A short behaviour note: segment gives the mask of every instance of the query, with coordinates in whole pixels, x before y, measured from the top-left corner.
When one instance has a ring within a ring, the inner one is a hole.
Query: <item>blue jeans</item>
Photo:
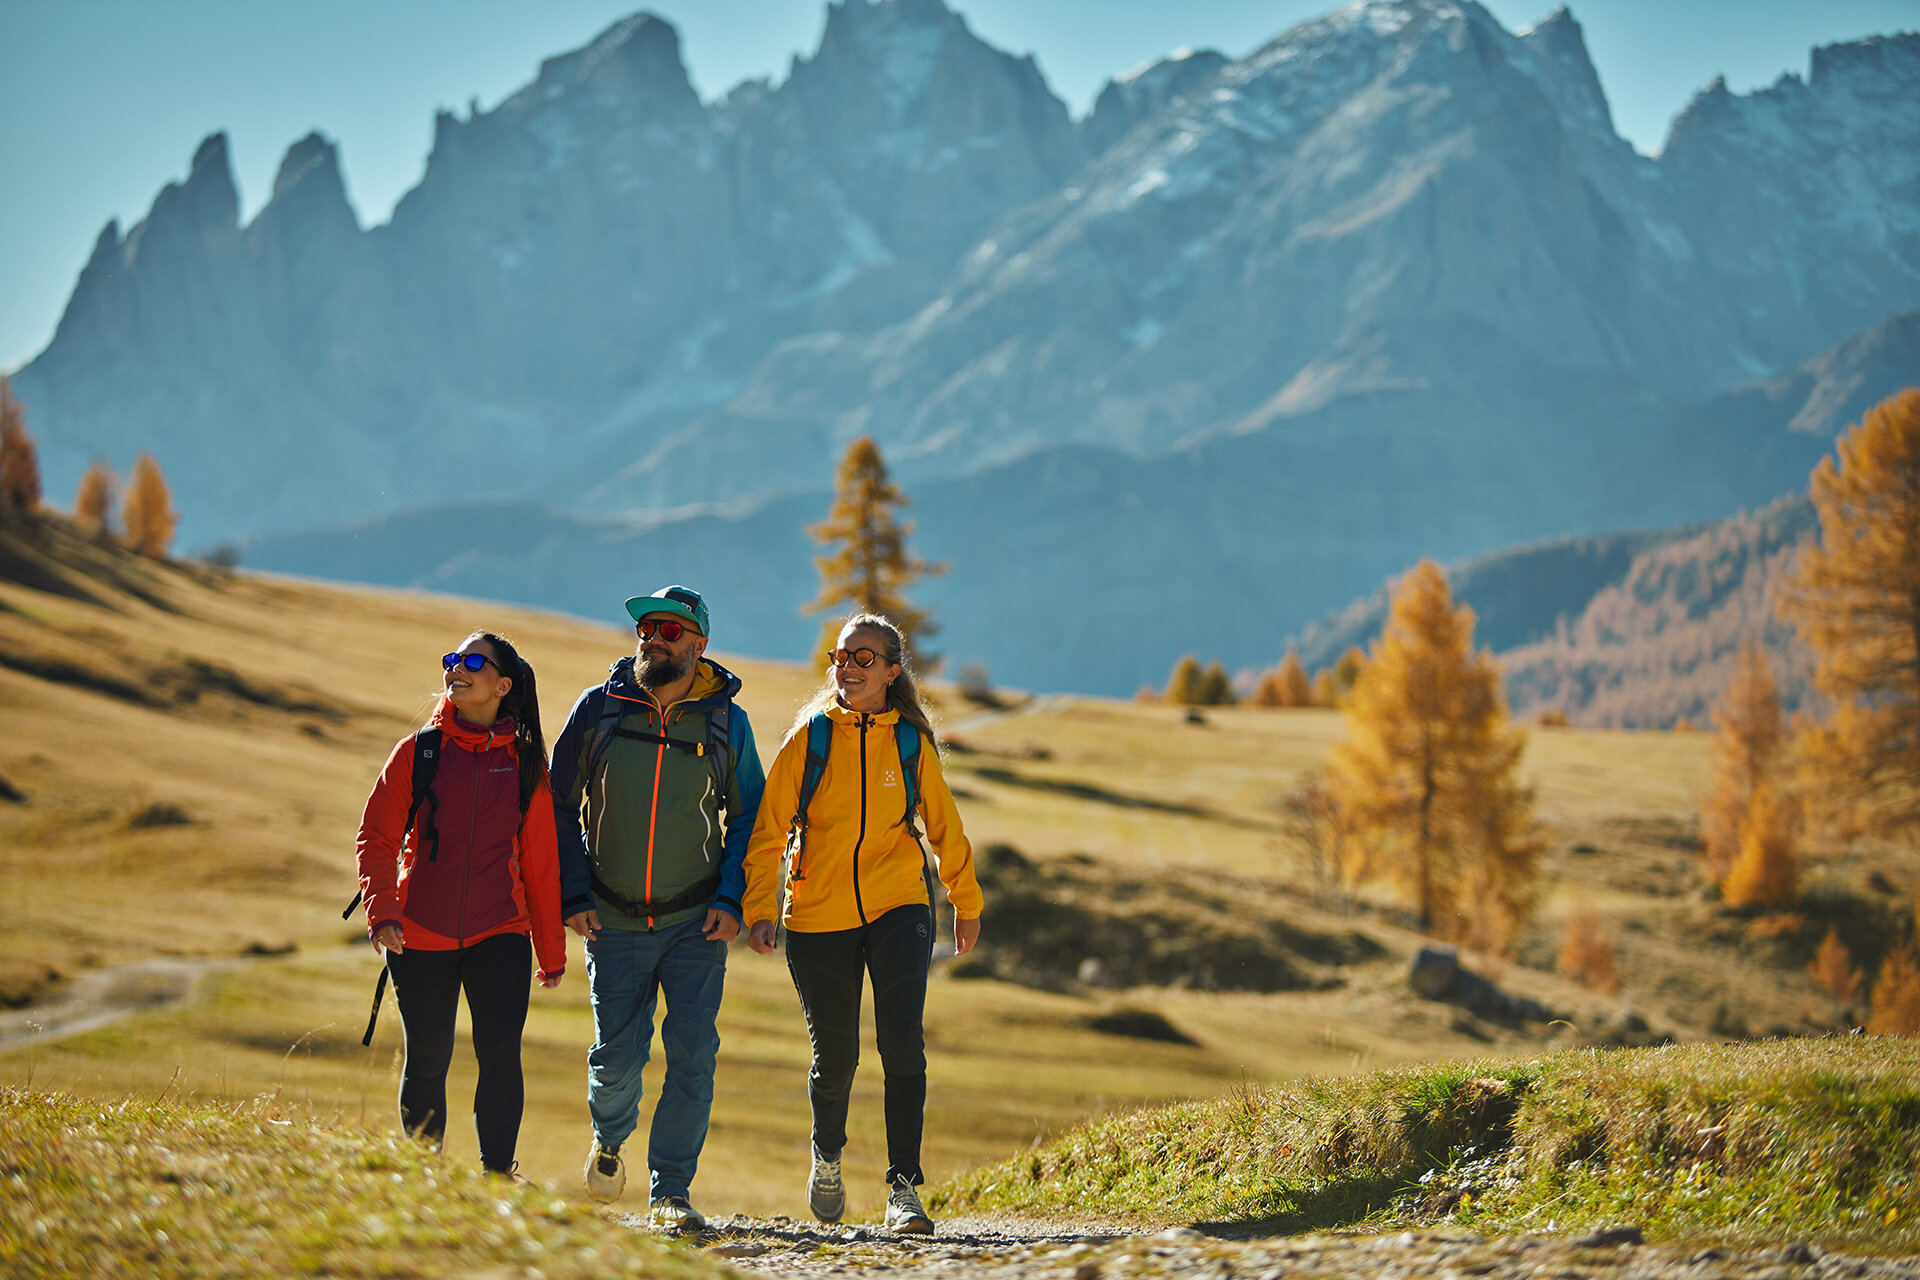
[[[704,913],[685,923],[653,932],[607,929],[585,944],[596,1040],[589,1054],[589,1110],[597,1139],[607,1150],[617,1149],[637,1128],[643,1069],[649,1060],[656,1002],[664,994],[667,1008],[660,1028],[666,1071],[651,1126],[648,1154],[652,1198],[688,1195],[709,1125],[719,1035],[716,1020],[723,992],[727,943],[707,940],[702,933]]]

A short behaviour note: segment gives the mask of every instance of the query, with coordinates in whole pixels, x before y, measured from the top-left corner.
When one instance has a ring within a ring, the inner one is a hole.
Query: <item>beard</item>
[[[682,659],[669,652],[656,659],[643,652],[637,656],[634,669],[636,678],[645,689],[657,689],[677,682],[691,671],[694,659],[690,653]]]

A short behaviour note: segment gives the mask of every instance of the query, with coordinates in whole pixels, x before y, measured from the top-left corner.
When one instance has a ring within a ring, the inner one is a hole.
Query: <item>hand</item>
[[[770,920],[761,920],[752,925],[748,935],[748,944],[755,953],[765,954],[775,950],[775,923]]]
[[[565,921],[566,926],[585,939],[592,940],[597,937],[602,927],[595,909],[586,909],[567,917]]]
[[[719,907],[709,907],[703,926],[703,934],[709,941],[730,942],[739,932],[739,920],[729,912]]]
[[[956,916],[954,923],[955,953],[956,957],[964,955],[970,951],[978,940],[982,923],[978,917],[971,919],[961,919]]]
[[[537,974],[539,985],[544,989],[550,989],[557,988],[561,983],[564,972],[550,974],[542,973]]]
[[[398,924],[390,923],[381,926],[373,935],[373,942],[377,948],[396,953],[401,953],[405,951],[403,931]]]

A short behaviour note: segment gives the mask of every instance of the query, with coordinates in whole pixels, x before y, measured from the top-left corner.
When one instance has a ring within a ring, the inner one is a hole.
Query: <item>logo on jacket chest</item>
[[[897,769],[890,767],[882,769],[882,786],[886,788],[894,788],[898,786]]]

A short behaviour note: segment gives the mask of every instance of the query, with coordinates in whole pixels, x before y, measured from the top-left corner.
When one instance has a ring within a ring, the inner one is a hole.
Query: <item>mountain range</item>
[[[1452,561],[1520,543],[1714,521],[1794,490],[1869,389],[1914,380],[1913,311],[1920,307],[1920,35],[1891,35],[1813,50],[1810,73],[1744,96],[1712,83],[1681,111],[1658,158],[1618,138],[1576,20],[1564,8],[1517,35],[1469,0],[1364,0],[1287,32],[1244,59],[1184,53],[1116,79],[1075,122],[1032,64],[986,45],[940,0],[837,0],[818,48],[779,83],[753,81],[706,103],[690,87],[672,26],[641,13],[559,58],[493,109],[440,115],[424,177],[382,226],[360,228],[343,192],[336,149],[316,134],[290,148],[267,206],[242,226],[222,136],[210,137],[138,226],[104,229],[49,348],[16,376],[55,492],[94,455],[159,454],[191,540],[246,539],[250,564],[463,590],[600,613],[635,584],[678,577],[710,585],[739,632],[716,642],[749,652],[797,654],[814,631],[795,609],[813,590],[804,524],[821,516],[836,454],[856,434],[874,435],[915,501],[916,549],[954,568],[921,592],[941,612],[943,648],[1016,684],[1125,693],[1193,650],[1240,665],[1271,661],[1283,639],[1424,555]]]

